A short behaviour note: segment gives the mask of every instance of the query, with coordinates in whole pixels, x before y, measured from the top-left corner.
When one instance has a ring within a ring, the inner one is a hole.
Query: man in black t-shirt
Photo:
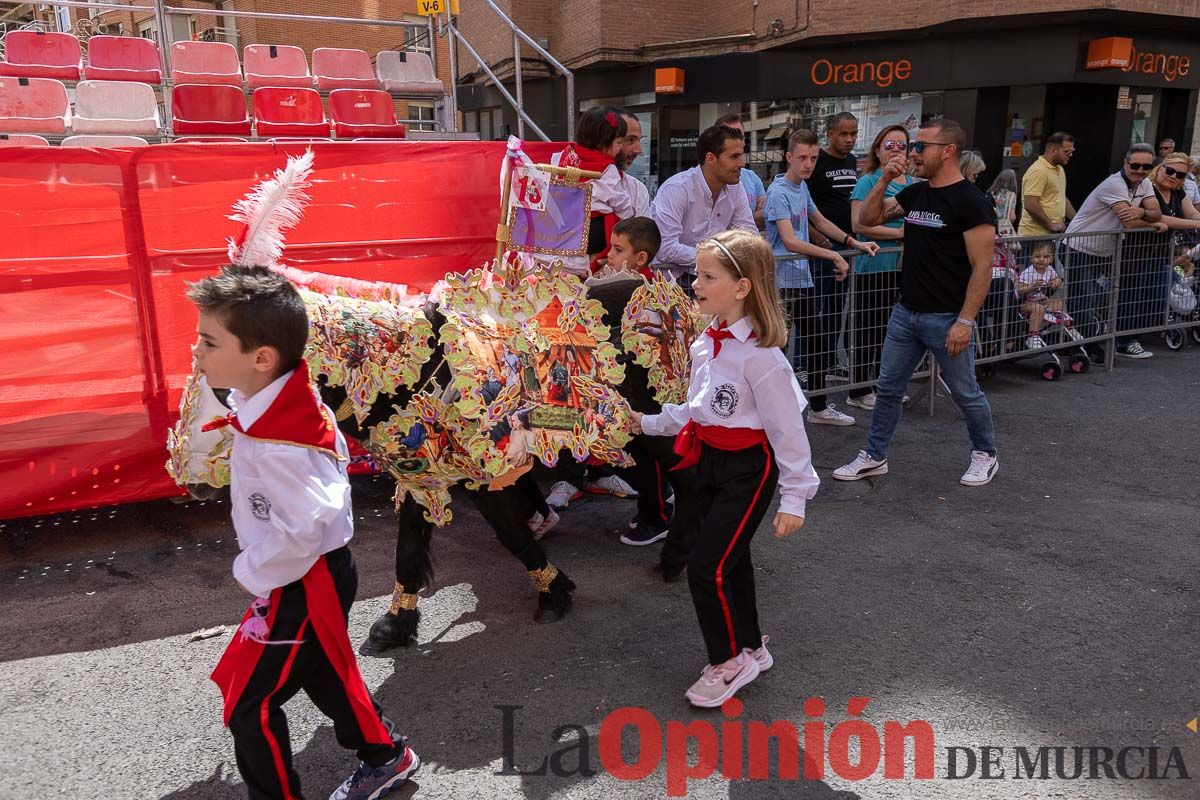
[[[860,214],[861,225],[881,225],[886,212],[898,208],[904,215],[904,254],[900,280],[900,300],[893,309],[883,349],[868,445],[855,460],[833,472],[836,479],[855,480],[888,472],[887,451],[901,416],[903,392],[926,351],[932,351],[953,398],[964,415],[972,445],[971,464],[959,482],[970,487],[988,484],[998,469],[991,409],[975,378],[972,339],[977,314],[990,286],[996,215],[985,195],[963,177],[957,164],[965,143],[965,130],[951,120],[939,119],[926,123],[909,146],[918,176],[927,180],[909,186],[890,199],[883,197],[887,185],[906,171],[905,154],[893,152],[884,168],[883,176],[864,201]]]

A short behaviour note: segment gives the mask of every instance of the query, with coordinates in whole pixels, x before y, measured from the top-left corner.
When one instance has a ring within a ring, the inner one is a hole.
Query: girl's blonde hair
[[[785,347],[787,340],[788,326],[781,305],[775,281],[775,261],[770,246],[756,233],[743,230],[726,230],[699,245],[697,249],[713,256],[735,279],[746,278],[751,284],[750,292],[745,300],[745,310],[755,334],[758,347]]]
[[[1190,172],[1191,168],[1191,158],[1186,154],[1177,152],[1166,155],[1159,164],[1154,167],[1149,176],[1150,180],[1154,183],[1157,183],[1162,173],[1162,166],[1169,164],[1176,166],[1182,166],[1185,172]]]

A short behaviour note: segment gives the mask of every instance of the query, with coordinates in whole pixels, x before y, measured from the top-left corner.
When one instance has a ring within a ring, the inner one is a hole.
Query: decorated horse
[[[374,623],[361,652],[370,655],[414,641],[419,620],[418,593],[432,586],[432,531],[451,522],[450,489],[459,484],[506,549],[522,562],[538,592],[535,621],[556,622],[571,608],[575,583],[548,559],[529,522],[545,504],[530,471],[535,460],[550,467],[563,457],[629,467],[634,462],[626,452],[628,403],[620,391],[670,402],[686,392],[687,349],[697,330],[694,308],[674,284],[629,274],[619,284],[595,289],[605,302],[589,296],[586,284],[556,267],[508,251],[485,266],[447,278],[428,295],[413,295],[403,286],[300,271],[277,264],[282,247],[250,256],[270,265],[297,284],[308,311],[310,330],[306,361],[342,431],[360,446],[360,458],[385,470],[396,482],[396,581],[389,608]],[[168,470],[180,484],[218,486],[227,481],[228,433],[202,430],[209,419],[227,412],[201,375],[194,375],[185,389],[179,421],[170,435]],[[311,158],[290,160],[288,166],[236,207],[251,232],[272,209],[263,207],[263,197],[291,197],[300,207]],[[231,245],[231,262],[246,261],[246,241]]]

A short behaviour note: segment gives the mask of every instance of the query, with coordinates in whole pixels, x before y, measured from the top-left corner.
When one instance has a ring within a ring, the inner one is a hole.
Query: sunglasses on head
[[[1151,162],[1137,162],[1127,161],[1128,166],[1131,171],[1140,171],[1145,172],[1150,170],[1153,166]]]
[[[908,150],[921,155],[927,147],[939,146],[937,147],[946,146],[952,143],[927,142],[923,141],[913,141],[908,144]]]
[[[1188,170],[1181,170],[1164,165],[1162,168],[1163,173],[1168,177],[1173,178],[1183,178],[1188,174]]]

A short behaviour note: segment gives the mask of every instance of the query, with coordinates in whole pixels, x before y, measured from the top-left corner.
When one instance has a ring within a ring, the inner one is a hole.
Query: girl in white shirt
[[[683,458],[679,468],[696,466],[698,524],[687,567],[689,585],[710,661],[687,694],[690,703],[702,707],[718,707],[774,663],[758,624],[750,542],[779,486],[781,493],[780,510],[772,520],[776,538],[784,538],[803,526],[806,501],[815,495],[819,480],[813,468],[802,416],[806,401],[782,350],[788,331],[775,286],[775,266],[770,247],[756,233],[730,229],[697,246],[695,293],[701,311],[715,318],[692,346],[692,371],[687,403],[665,406],[658,415],[632,414],[635,431],[651,435],[677,435],[676,450]]]

